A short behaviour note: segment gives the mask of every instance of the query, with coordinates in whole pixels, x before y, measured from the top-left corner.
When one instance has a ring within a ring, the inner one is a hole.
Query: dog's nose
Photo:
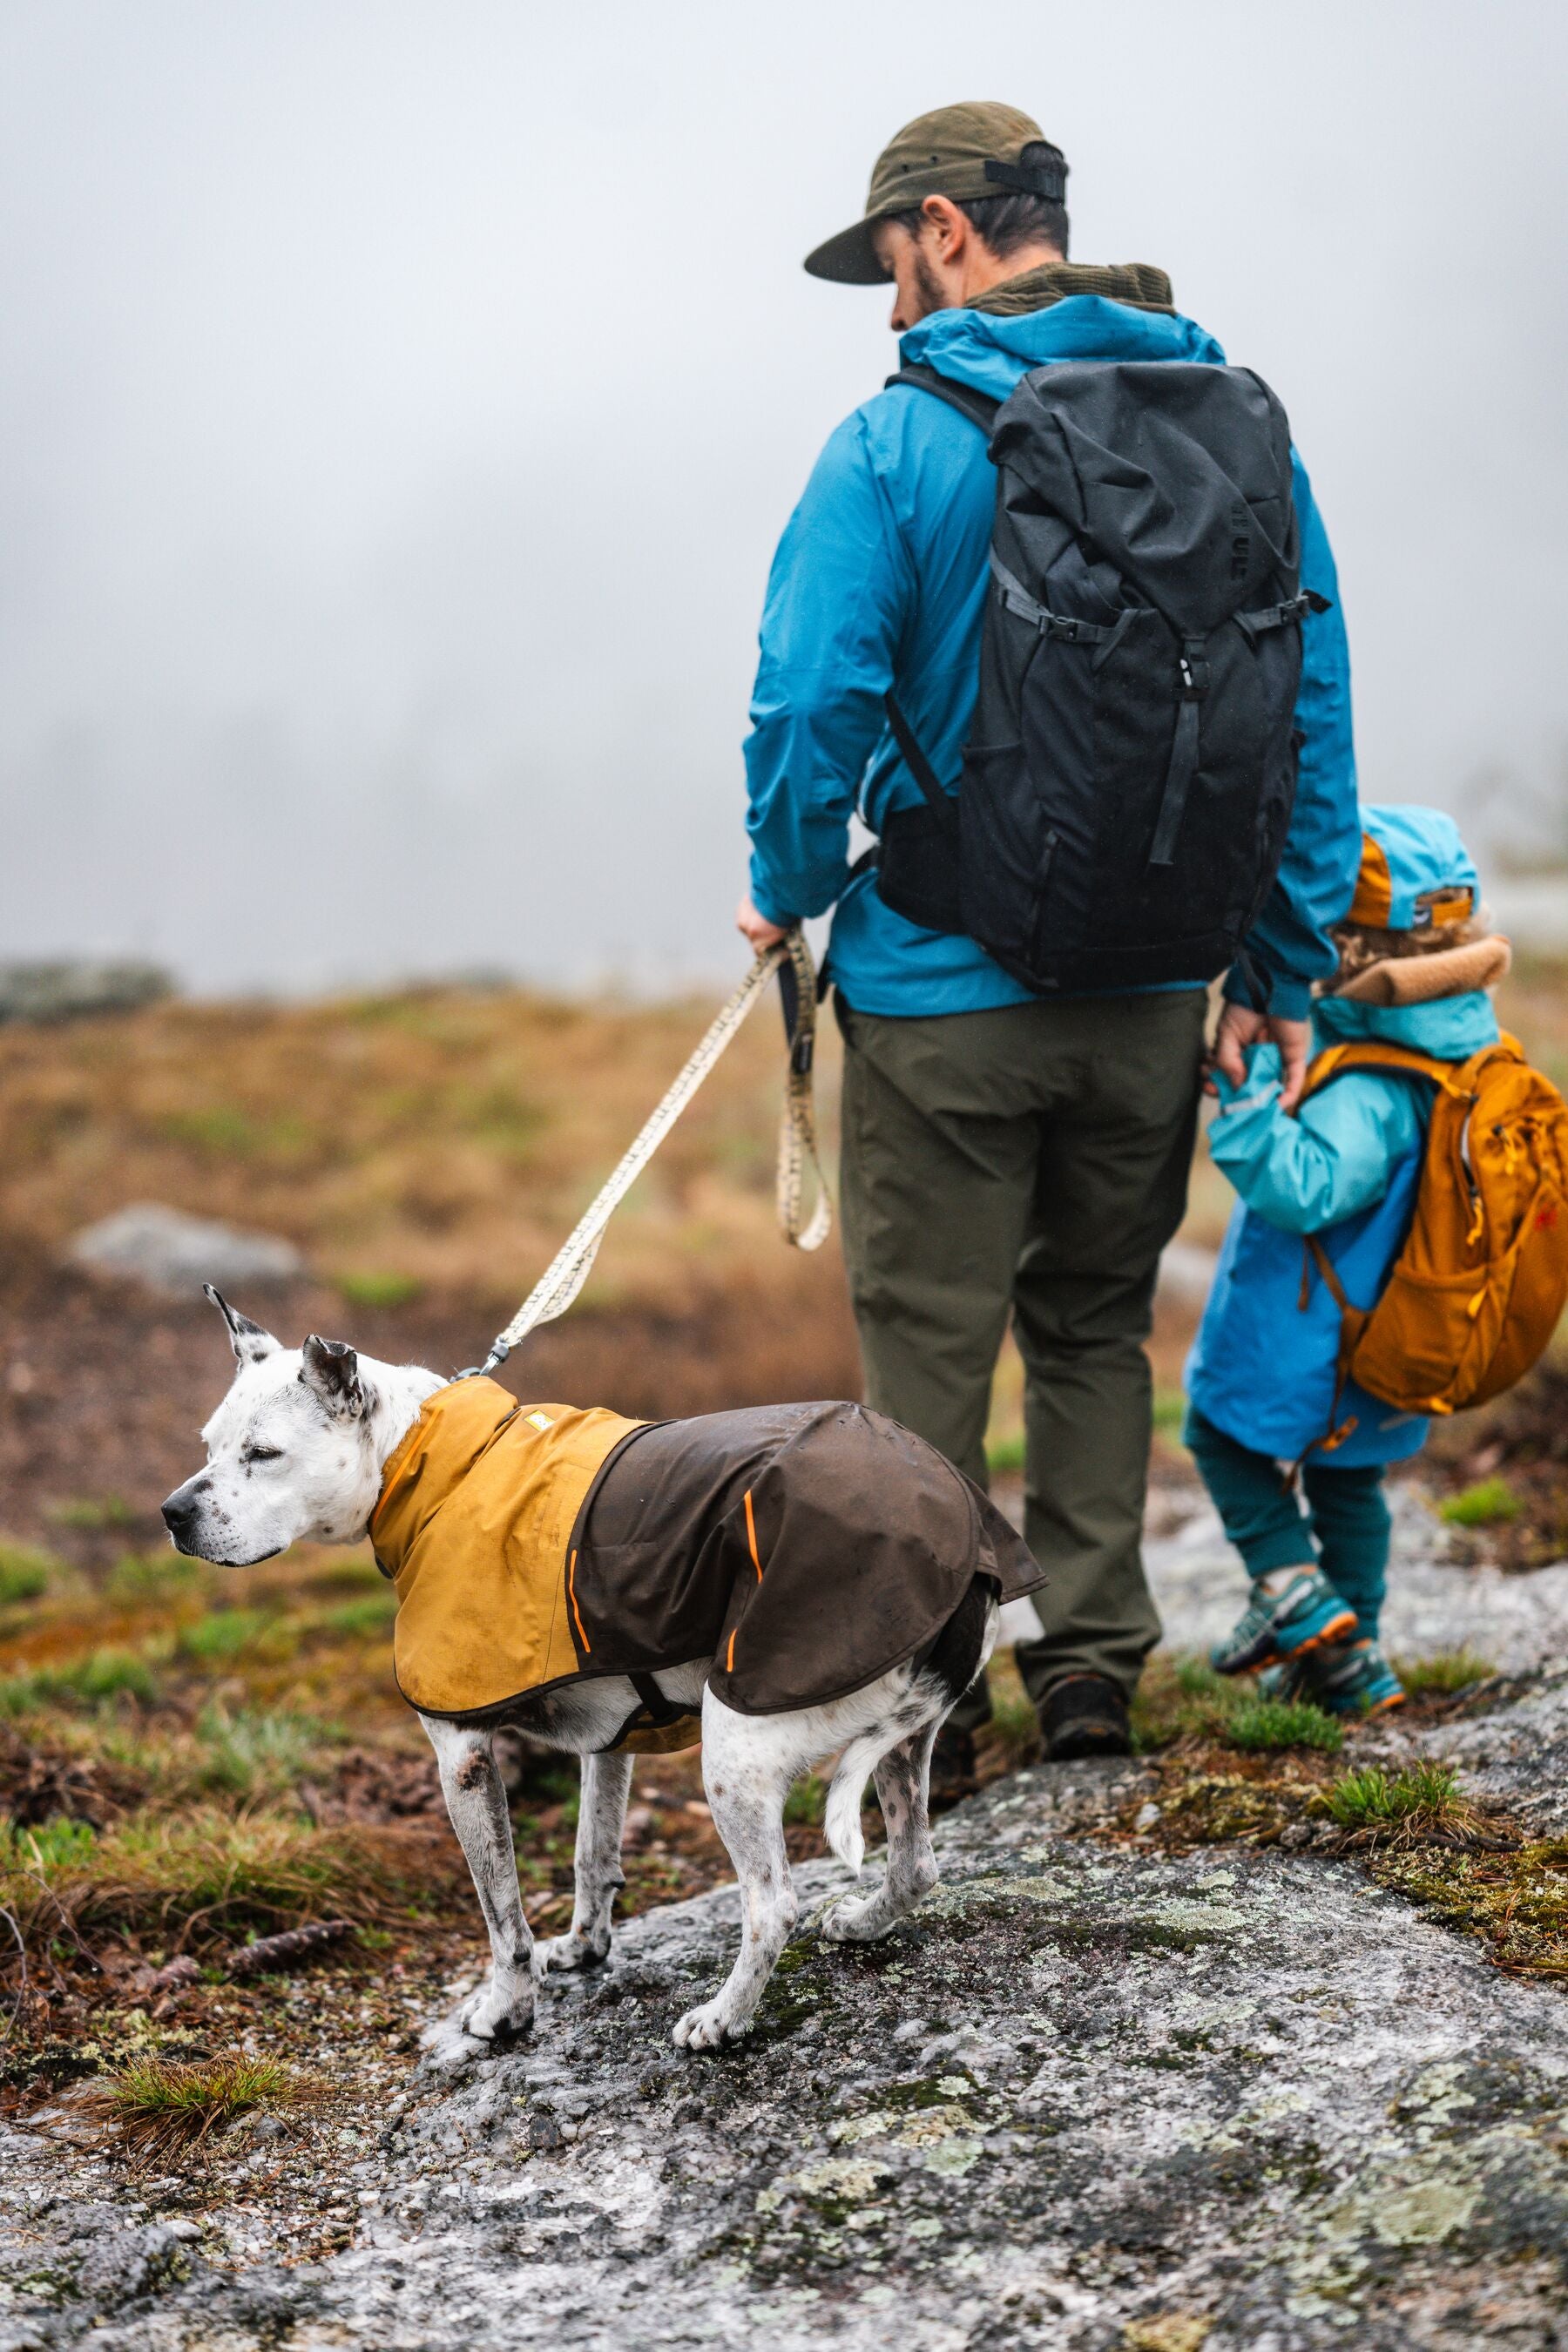
[[[182,1488],[172,1494],[162,1506],[162,1515],[167,1529],[177,1545],[183,1547],[185,1539],[194,1529],[198,1508],[188,1489]]]

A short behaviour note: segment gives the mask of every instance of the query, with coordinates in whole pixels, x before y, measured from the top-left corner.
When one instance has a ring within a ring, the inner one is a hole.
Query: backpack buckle
[[[1199,702],[1207,695],[1210,684],[1210,666],[1204,655],[1205,639],[1188,639],[1178,659],[1179,683],[1175,690],[1178,701]]]

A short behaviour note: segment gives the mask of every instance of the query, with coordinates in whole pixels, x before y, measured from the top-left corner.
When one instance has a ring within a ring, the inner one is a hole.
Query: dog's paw
[[[586,1971],[603,1966],[608,1958],[610,1940],[606,1933],[600,1941],[574,1931],[535,1943],[531,1962],[534,1977],[541,1981],[552,1973]]]
[[[827,1910],[819,1922],[818,1932],[825,1939],[835,1941],[873,1941],[888,1934],[895,1922],[883,1904],[879,1891],[865,1898],[842,1898]]]
[[[740,2039],[750,2029],[751,2018],[737,2019],[721,1995],[713,2000],[686,2013],[673,2028],[672,2038],[677,2045],[695,2050],[719,2049]]]
[[[460,2007],[449,2022],[449,2032],[481,2044],[492,2044],[525,2035],[532,2030],[534,2004],[531,1982],[526,1980],[519,1990],[489,1983],[473,1995]]]

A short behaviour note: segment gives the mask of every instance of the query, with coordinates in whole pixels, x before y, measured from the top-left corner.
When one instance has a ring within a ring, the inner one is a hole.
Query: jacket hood
[[[1226,354],[1217,341],[1185,316],[1142,311],[1099,296],[1070,296],[1037,312],[1000,316],[963,309],[935,312],[900,338],[900,365],[926,365],[993,398],[1005,399],[1027,370],[1058,360],[1173,361],[1224,365]]]
[[[1408,1047],[1445,1059],[1462,1061],[1500,1039],[1500,1032],[1490,997],[1479,989],[1419,1004],[1384,1007],[1328,995],[1316,1000],[1312,1014],[1320,1045],[1374,1039]]]

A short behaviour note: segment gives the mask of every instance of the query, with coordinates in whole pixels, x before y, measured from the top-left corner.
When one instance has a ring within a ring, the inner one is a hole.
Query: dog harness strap
[[[512,1347],[537,1325],[558,1318],[572,1305],[584,1284],[611,1217],[730,1044],[770,976],[792,967],[796,983],[784,1108],[778,1150],[776,1201],[781,1233],[789,1244],[809,1252],[819,1247],[831,1231],[832,1211],[817,1147],[813,1095],[812,1050],[817,1003],[816,967],[798,925],[758,960],[723,1008],[521,1307],[498,1335],[479,1372],[489,1374],[507,1360]],[[817,1199],[808,1221],[802,1210],[803,1175],[808,1160],[816,1177]]]
[[[641,1712],[647,1716],[652,1727],[658,1728],[680,1719],[690,1713],[689,1706],[672,1702],[661,1692],[654,1675],[642,1672],[631,1672],[627,1676],[641,1703]]]

